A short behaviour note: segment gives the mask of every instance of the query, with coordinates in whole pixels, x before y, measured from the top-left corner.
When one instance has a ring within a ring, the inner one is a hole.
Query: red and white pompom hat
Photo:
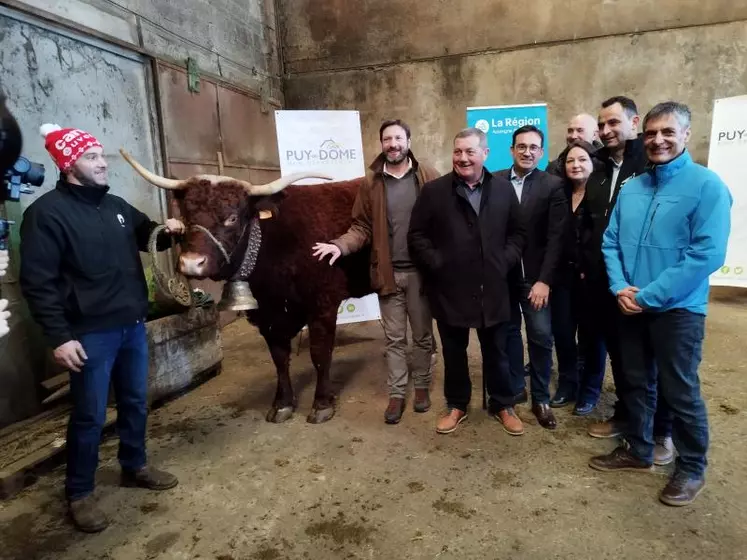
[[[95,147],[103,147],[101,143],[92,135],[82,130],[70,128],[63,129],[58,124],[45,124],[40,127],[40,134],[45,140],[45,147],[60,170],[64,172],[68,171],[83,154]]]

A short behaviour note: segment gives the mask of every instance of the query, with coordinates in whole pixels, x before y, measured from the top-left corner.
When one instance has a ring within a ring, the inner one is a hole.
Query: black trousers
[[[523,391],[524,386],[523,371],[518,379],[514,379],[509,369],[506,348],[507,323],[501,323],[490,327],[476,329],[480,343],[482,356],[483,377],[488,397],[488,408],[492,414],[514,405]],[[472,387],[469,371],[467,352],[470,328],[454,327],[438,321],[438,329],[440,334],[445,371],[444,392],[448,408],[455,408],[466,412],[471,399]]]

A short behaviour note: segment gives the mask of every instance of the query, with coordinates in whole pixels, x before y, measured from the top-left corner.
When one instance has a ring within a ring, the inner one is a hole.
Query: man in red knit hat
[[[139,252],[146,251],[150,234],[158,224],[120,198],[109,193],[107,163],[101,143],[89,133],[76,129],[62,129],[56,125],[45,125],[40,128],[46,148],[61,172],[55,189],[40,197],[25,211],[21,228],[21,263],[20,284],[32,315],[43,331],[57,363],[70,371],[72,408],[67,435],[67,469],[65,489],[72,521],[81,531],[98,532],[107,527],[109,521],[93,499],[95,473],[98,463],[98,451],[106,410],[110,381],[114,387],[117,400],[117,429],[120,440],[118,457],[122,470],[121,485],[162,491],[176,486],[177,478],[147,465],[145,443],[147,410],[148,348],[144,321],[148,311],[147,288]],[[185,227],[179,220],[166,220],[166,235],[158,240],[159,251],[170,247],[168,235],[184,233]]]

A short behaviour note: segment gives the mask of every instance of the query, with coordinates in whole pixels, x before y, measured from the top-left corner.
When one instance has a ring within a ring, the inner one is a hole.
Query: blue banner
[[[545,135],[544,148],[544,154],[539,164],[539,169],[543,170],[548,166],[549,158],[548,125],[546,104],[532,104],[530,105],[496,106],[488,107],[473,107],[467,108],[467,126],[477,128],[486,133],[490,151],[486,164],[487,169],[492,172],[512,167],[513,161],[510,150],[512,143],[512,135],[515,130],[526,125],[533,125],[540,129]]]

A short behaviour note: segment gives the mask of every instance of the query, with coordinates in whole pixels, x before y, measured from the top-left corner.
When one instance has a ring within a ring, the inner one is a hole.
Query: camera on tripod
[[[22,136],[17,121],[7,108],[5,96],[0,91],[0,180],[2,184],[0,188],[0,204],[7,200],[14,201],[19,201],[21,194],[29,194],[33,192],[28,186],[42,186],[44,179],[44,166],[21,156],[22,144]]]
[[[19,201],[21,194],[32,194],[33,190],[27,187],[32,186],[38,187],[43,184],[45,177],[45,169],[43,165],[29,160],[21,156],[16,161],[12,167],[6,171],[3,180],[4,186],[2,195],[0,195],[0,201],[8,200],[13,201]]]

